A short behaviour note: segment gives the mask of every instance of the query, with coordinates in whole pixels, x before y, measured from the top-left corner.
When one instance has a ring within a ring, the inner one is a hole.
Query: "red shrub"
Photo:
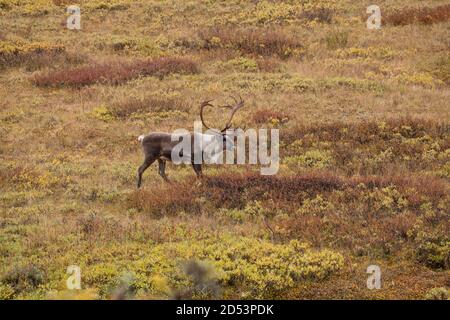
[[[272,199],[282,205],[283,203],[287,206],[289,202],[299,197],[302,192],[314,193],[328,191],[342,187],[342,180],[330,172],[312,172],[290,177],[284,176],[262,176],[257,173],[248,172],[243,174],[227,173],[217,176],[204,178],[204,183],[198,187],[194,181],[172,184],[168,186],[161,185],[137,191],[129,197],[129,206],[148,212],[173,213],[183,210],[198,212],[201,206],[196,199],[205,198],[217,208],[223,207],[234,208],[243,208],[247,201]]]
[[[195,201],[195,193],[192,189],[192,184],[188,183],[178,183],[175,185],[160,185],[136,191],[129,196],[128,201],[129,206],[145,212],[155,216],[160,216],[170,214],[174,214],[180,211],[184,210],[192,213],[200,211],[200,207]]]
[[[79,67],[73,69],[52,71],[36,74],[32,77],[32,81],[39,86],[65,86],[80,87],[96,83],[119,84],[140,76],[155,76],[162,77],[172,73],[195,73],[199,71],[195,62],[186,58],[166,57],[156,59],[129,61],[114,60],[109,62],[96,63]]]

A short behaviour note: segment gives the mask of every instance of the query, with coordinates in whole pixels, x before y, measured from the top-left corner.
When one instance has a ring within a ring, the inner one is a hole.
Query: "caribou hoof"
[[[202,180],[197,180],[195,184],[198,188],[199,187],[203,185],[203,184]]]

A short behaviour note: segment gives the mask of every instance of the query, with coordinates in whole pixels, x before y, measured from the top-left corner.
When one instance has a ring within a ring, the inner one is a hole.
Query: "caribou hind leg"
[[[137,188],[140,188],[141,186],[142,179],[142,175],[144,172],[156,159],[152,157],[146,157],[144,160],[143,164],[138,168],[137,181]]]
[[[158,159],[159,167],[159,175],[167,182],[169,182],[169,180],[165,173],[165,169],[166,161],[161,159]]]

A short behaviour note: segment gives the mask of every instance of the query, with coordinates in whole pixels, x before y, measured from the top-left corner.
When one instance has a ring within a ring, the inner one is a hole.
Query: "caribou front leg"
[[[201,178],[203,177],[202,172],[201,164],[198,164],[192,163],[193,168],[197,176],[197,178]]]

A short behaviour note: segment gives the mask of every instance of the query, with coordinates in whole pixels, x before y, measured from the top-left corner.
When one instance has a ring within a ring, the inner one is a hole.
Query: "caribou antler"
[[[210,130],[214,130],[207,126],[204,120],[203,113],[204,108],[207,106],[215,107],[209,103],[214,100],[206,100],[201,103],[200,110],[200,116],[202,124],[208,129]]]
[[[231,123],[235,113],[238,110],[244,105],[244,102],[241,96],[239,96],[240,100],[241,101],[237,101],[237,99],[231,96],[235,103],[235,105],[225,105],[217,106],[223,108],[231,109],[230,117],[229,118],[225,126],[220,132],[222,133],[224,132],[231,127]],[[203,125],[208,129],[213,130],[208,126],[207,126],[204,120],[203,115],[203,111],[206,106],[208,106],[215,107],[211,104],[209,103],[213,100],[208,100],[201,103],[200,113],[200,117]]]

